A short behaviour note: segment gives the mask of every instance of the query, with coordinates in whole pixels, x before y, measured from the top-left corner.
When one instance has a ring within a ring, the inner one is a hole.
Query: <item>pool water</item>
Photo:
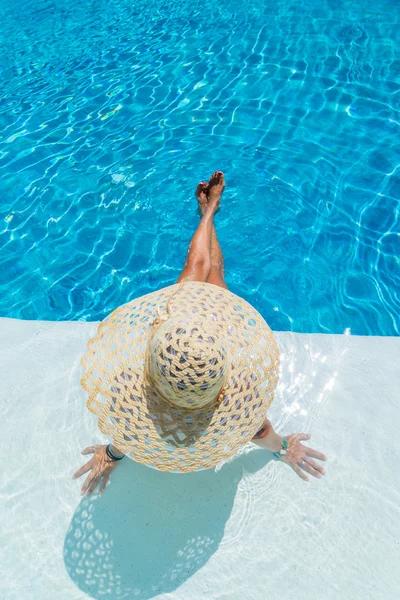
[[[240,0],[126,1],[0,0],[1,75],[0,104],[0,315],[25,319],[72,320],[100,320],[113,308],[137,296],[174,282],[180,273],[188,242],[198,221],[194,192],[197,181],[207,178],[215,168],[226,171],[227,186],[215,224],[225,256],[228,286],[255,305],[275,330],[383,335],[399,335],[400,241],[398,200],[400,193],[400,14],[397,1],[377,0],[372,5],[365,0],[279,1]]]

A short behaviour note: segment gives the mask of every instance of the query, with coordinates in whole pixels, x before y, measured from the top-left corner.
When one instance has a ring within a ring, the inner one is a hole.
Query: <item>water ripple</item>
[[[400,117],[399,15],[388,0],[377,0],[372,9],[361,0],[334,2],[271,3],[205,0],[187,0],[179,3],[118,0],[114,4],[81,0],[75,3],[19,0],[0,5],[3,26],[0,40],[6,51],[0,54],[0,246],[2,253],[0,315],[31,319],[102,319],[112,307],[174,281],[180,271],[188,242],[198,219],[193,193],[196,182],[218,167],[226,171],[228,184],[218,222],[219,237],[226,256],[228,285],[256,305],[274,328],[298,331],[390,335],[399,335],[399,226],[400,154],[398,140]]]

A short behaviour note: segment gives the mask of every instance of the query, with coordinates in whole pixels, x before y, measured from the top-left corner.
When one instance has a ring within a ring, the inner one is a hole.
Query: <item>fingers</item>
[[[320,460],[326,461],[327,459],[327,457],[323,454],[311,448],[306,448],[306,454],[311,457],[316,458],[317,458]]]
[[[96,447],[95,446],[91,446],[86,448],[80,453],[83,454],[83,455],[86,454],[94,453],[96,451]]]
[[[311,465],[307,462],[304,462],[302,469],[312,475],[317,478],[321,478],[322,477],[322,473],[321,473]]]
[[[89,495],[94,492],[96,488],[99,481],[99,477],[94,477],[88,487],[87,491],[87,495]]]
[[[86,479],[81,490],[81,495],[85,495],[88,490],[90,485],[92,484],[93,478],[94,478],[92,474],[90,474]]]
[[[307,457],[304,459],[307,464],[308,464],[316,471],[318,471],[321,475],[325,475],[325,472],[322,466],[323,465],[321,465],[312,459],[308,457]]]
[[[323,454],[311,448],[305,447],[306,453],[307,455],[320,460],[326,461],[327,457]],[[303,433],[298,433],[300,434],[295,434],[295,438],[296,437],[298,441],[305,441],[310,439],[311,435]]]
[[[78,478],[90,470],[91,470],[92,466],[92,460],[91,460],[84,465],[77,471],[75,473],[73,476],[74,479]]]
[[[100,488],[99,492],[102,494],[106,486],[109,479],[109,473],[106,473],[103,477],[103,479]]]
[[[296,465],[292,465],[292,467],[294,470],[299,476],[299,477],[305,481],[308,481],[308,478],[304,472],[300,467]]]
[[[99,475],[95,475],[91,474],[87,478],[81,490],[81,495],[86,495],[84,494],[90,495],[95,489],[99,480]]]

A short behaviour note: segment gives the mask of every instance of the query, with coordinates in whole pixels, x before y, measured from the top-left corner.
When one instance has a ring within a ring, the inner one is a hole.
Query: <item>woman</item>
[[[83,360],[85,371],[81,384],[89,393],[87,408],[99,416],[99,428],[113,439],[112,444],[87,447],[81,454],[93,454],[92,458],[73,475],[74,479],[88,473],[81,494],[91,494],[100,482],[100,494],[104,491],[111,472],[125,455],[150,466],[163,470],[185,472],[212,467],[235,453],[240,446],[249,441],[274,453],[274,457],[290,466],[303,480],[308,481],[307,473],[318,478],[325,474],[323,467],[314,459],[327,460],[323,454],[300,443],[311,438],[306,434],[278,435],[265,415],[274,393],[278,378],[279,352],[271,330],[256,310],[243,300],[229,292],[224,279],[224,261],[214,225],[214,219],[225,185],[223,172],[216,171],[207,183],[199,183],[196,191],[202,218],[189,246],[186,263],[176,285],[137,299],[115,310],[99,327],[98,336],[89,342],[89,349]]]

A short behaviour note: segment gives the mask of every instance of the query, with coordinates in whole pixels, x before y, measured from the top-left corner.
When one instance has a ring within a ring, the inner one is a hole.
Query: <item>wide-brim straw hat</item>
[[[253,306],[229,291],[212,284],[186,281],[143,296],[117,308],[99,325],[97,334],[88,344],[88,349],[81,361],[85,371],[80,383],[88,393],[87,408],[98,417],[99,430],[112,438],[113,444],[132,459],[163,471],[188,472],[212,467],[235,454],[240,446],[251,440],[264,421],[278,381],[279,351],[271,329]]]

